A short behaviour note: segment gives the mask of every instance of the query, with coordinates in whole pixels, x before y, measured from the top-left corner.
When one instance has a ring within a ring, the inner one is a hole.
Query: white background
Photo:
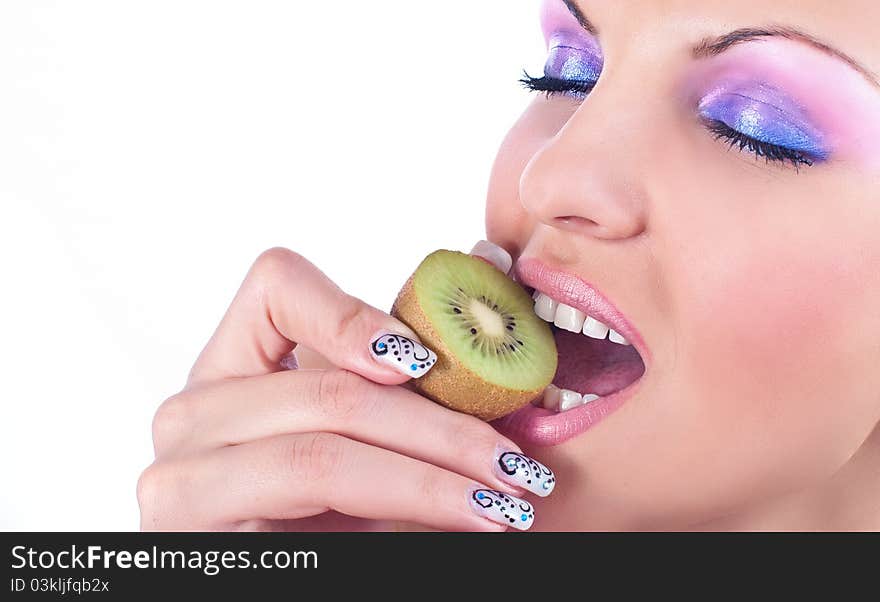
[[[220,1],[216,0],[89,1],[3,0],[0,4],[0,334],[0,530],[130,530],[139,527],[134,487],[139,473],[151,460],[150,420],[158,403],[182,387],[191,364],[214,329],[253,259],[265,248],[281,244],[305,254],[348,291],[387,311],[401,284],[425,254],[437,248],[468,249],[483,233],[483,206],[490,167],[500,141],[529,99],[516,82],[524,66],[539,72],[543,50],[535,0]]]

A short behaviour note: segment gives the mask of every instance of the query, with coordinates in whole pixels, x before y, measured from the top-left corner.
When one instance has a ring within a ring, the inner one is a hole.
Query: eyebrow
[[[816,38],[811,35],[792,27],[780,26],[765,28],[742,28],[715,38],[708,38],[701,41],[693,50],[693,55],[697,58],[705,58],[718,55],[734,46],[744,43],[772,37],[777,37],[796,41],[807,44],[831,56],[838,58],[853,68],[876,86],[880,87],[880,79],[876,74],[847,54]]]
[[[581,26],[590,33],[594,35],[597,34],[597,30],[577,4],[575,0],[562,0],[565,5],[572,14],[578,21]]]
[[[840,59],[858,72],[874,85],[880,88],[880,77],[875,73],[849,55],[809,34],[792,27],[780,26],[761,28],[741,28],[717,37],[704,39],[693,48],[693,57],[698,58],[706,58],[718,55],[738,44],[774,37],[792,40],[807,44],[829,55]],[[591,34],[596,35],[598,31],[594,24],[588,19],[575,0],[561,0],[583,28]]]

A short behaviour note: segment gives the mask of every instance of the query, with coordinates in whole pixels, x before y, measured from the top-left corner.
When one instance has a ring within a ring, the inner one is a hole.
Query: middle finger
[[[513,494],[526,490],[543,497],[555,488],[555,476],[550,469],[523,454],[516,445],[479,419],[447,409],[405,388],[377,384],[345,370],[296,370],[216,383],[181,393],[165,402],[158,412],[154,426],[154,438],[158,457],[175,456],[287,434],[327,431],[372,444],[445,468]]]

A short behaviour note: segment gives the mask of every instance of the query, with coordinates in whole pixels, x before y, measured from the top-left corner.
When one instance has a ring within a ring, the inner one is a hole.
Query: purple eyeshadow
[[[745,85],[723,86],[708,95],[700,102],[699,111],[702,118],[723,123],[744,135],[759,141],[803,153],[817,160],[826,160],[830,154],[823,135],[811,122],[802,108],[782,91],[762,83],[752,83]]]
[[[593,83],[597,81],[601,73],[603,65],[602,57],[595,42],[584,34],[561,32],[551,37],[549,44],[549,53],[544,72],[545,77],[568,81]]]

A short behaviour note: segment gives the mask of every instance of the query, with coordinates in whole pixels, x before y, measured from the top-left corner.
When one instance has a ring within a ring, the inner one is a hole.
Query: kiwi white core
[[[483,333],[491,337],[502,337],[505,333],[505,325],[501,315],[487,305],[476,299],[471,299],[468,308],[473,316],[482,327]]]
[[[438,250],[427,257],[412,276],[412,289],[421,314],[430,323],[432,335],[458,363],[482,382],[507,390],[537,393],[552,381],[557,367],[557,356],[554,338],[549,326],[534,314],[532,298],[521,286],[489,263],[462,253]]]

